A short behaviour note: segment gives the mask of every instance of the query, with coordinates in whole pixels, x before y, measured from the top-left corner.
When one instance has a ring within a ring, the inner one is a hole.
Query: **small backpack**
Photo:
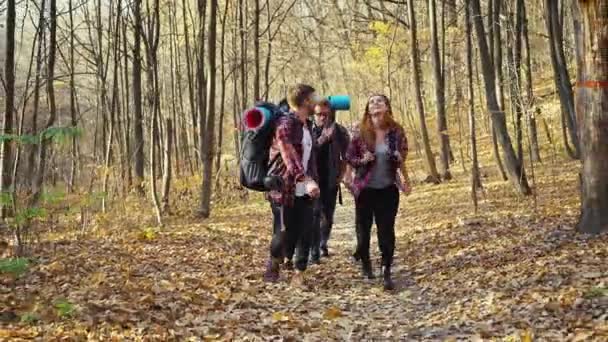
[[[242,117],[242,132],[240,158],[240,184],[248,189],[256,191],[264,192],[280,188],[283,182],[280,177],[271,175],[269,171],[280,156],[279,154],[275,160],[270,161],[270,149],[275,130],[275,123],[278,118],[287,114],[288,110],[285,105],[284,100],[278,105],[267,102],[260,101],[255,104],[255,106],[245,111]]]

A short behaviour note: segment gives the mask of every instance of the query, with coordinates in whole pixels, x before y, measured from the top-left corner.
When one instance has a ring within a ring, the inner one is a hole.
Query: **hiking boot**
[[[277,282],[279,279],[279,260],[278,260],[274,258],[270,258],[267,263],[266,270],[264,274],[264,280],[267,282]]]
[[[290,259],[288,259],[285,263],[285,269],[289,271],[295,270],[294,269],[294,265],[292,260]]]
[[[391,277],[391,267],[389,266],[384,266],[383,273],[383,286],[385,291],[390,291],[394,290],[395,286],[393,281]]]
[[[362,261],[362,275],[368,279],[375,279],[375,276],[373,272],[371,263],[368,259],[367,261]]]
[[[354,252],[352,256],[355,262],[359,262],[361,259],[360,255],[358,251],[358,250]]]
[[[323,257],[327,257],[325,258],[329,257],[329,254],[328,249],[325,245],[325,247],[321,247],[321,256]]]

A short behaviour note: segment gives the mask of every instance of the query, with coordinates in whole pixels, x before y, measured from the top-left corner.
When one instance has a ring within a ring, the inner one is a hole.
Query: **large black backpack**
[[[264,119],[268,122],[256,129],[251,129],[244,125],[243,126],[241,141],[240,162],[240,181],[241,185],[251,190],[264,192],[280,188],[282,184],[280,177],[271,175],[269,171],[278,160],[270,160],[270,149],[275,129],[275,123],[278,118],[287,114],[284,101],[277,105],[267,102],[257,102],[254,107],[260,109],[270,115]]]

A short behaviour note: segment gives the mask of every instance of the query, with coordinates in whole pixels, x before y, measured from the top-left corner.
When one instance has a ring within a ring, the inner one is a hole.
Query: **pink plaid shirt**
[[[373,154],[376,146],[369,146],[357,131],[348,148],[346,156],[348,163],[356,170],[354,179],[350,189],[354,196],[357,197],[369,182],[371,177],[374,161],[367,163],[363,163],[363,156],[367,150]],[[395,173],[404,165],[408,150],[407,138],[403,129],[392,129],[386,134],[385,141],[391,155],[397,150],[402,158],[402,163],[395,163],[392,165]],[[395,177],[396,181],[399,178]]]

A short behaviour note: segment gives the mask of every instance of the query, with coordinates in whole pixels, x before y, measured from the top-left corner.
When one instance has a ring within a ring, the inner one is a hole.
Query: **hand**
[[[319,145],[321,145],[331,140],[332,136],[333,136],[334,128],[335,125],[332,125],[332,126],[324,128],[322,131],[320,136],[317,141]]]
[[[368,163],[374,160],[375,158],[374,154],[368,151],[366,151],[363,156],[362,161],[364,163]]]
[[[320,190],[317,184],[314,180],[310,179],[306,181],[306,187],[305,185],[306,191],[306,192],[310,197],[314,198],[318,198],[320,194]]]
[[[403,181],[402,182],[402,192],[406,195],[412,194],[411,193],[412,190],[409,180],[405,180]]]

